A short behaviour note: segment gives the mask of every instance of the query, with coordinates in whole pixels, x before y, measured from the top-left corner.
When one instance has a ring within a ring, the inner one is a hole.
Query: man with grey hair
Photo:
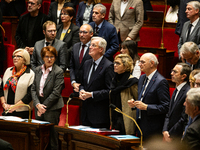
[[[181,46],[186,42],[191,41],[197,44],[200,49],[200,32],[199,28],[200,24],[199,17],[200,6],[200,2],[196,1],[192,1],[188,3],[187,2],[186,11],[185,11],[187,18],[190,20],[186,22],[185,22],[183,26],[182,32],[179,41],[178,46],[178,50],[179,56],[182,60],[183,62],[184,56],[182,59],[182,55],[180,53]]]
[[[114,72],[113,63],[111,62],[104,56],[103,55],[105,51],[106,47],[106,40],[100,37],[94,37],[91,39],[91,43],[89,49],[89,54],[92,58],[92,59],[85,61],[83,68],[83,79],[80,86],[79,98],[83,101],[82,105],[81,120],[83,125],[89,126],[97,128],[109,128],[110,126],[109,115],[109,96],[110,86],[112,79],[114,76]]]
[[[48,19],[48,17],[40,11],[40,8],[42,4],[42,0],[28,0],[27,5],[28,3],[27,11],[30,12],[20,17],[19,22],[16,31],[15,39],[17,44],[18,49],[19,48],[24,48],[28,51],[30,55],[32,55],[35,43],[40,40],[44,39],[44,36],[42,26]]]
[[[185,113],[189,115],[192,119],[192,123],[189,125],[187,129],[184,137],[183,138],[182,142],[189,146],[190,149],[193,150],[199,150],[200,146],[200,93],[200,88],[192,88],[187,92],[187,96],[184,104],[185,108]]]
[[[184,59],[193,66],[191,66],[192,68],[192,70],[199,68],[200,68],[200,58],[199,60],[200,54],[199,47],[193,42],[187,42],[183,44],[180,50],[180,54],[182,59]]]
[[[83,69],[83,64],[84,64],[86,60],[91,59],[91,55],[90,57],[89,52],[90,41],[93,35],[93,29],[89,24],[85,24],[81,26],[79,32],[79,38],[81,42],[74,44],[72,49],[70,63],[70,76],[71,84],[73,87],[75,92],[79,92],[79,88],[81,81],[82,83]]]
[[[148,139],[154,135],[161,135],[164,122],[165,116],[168,111],[170,98],[169,91],[169,86],[167,81],[157,70],[158,61],[155,55],[151,53],[146,53],[141,56],[139,65],[141,69],[141,71],[145,73],[146,74],[141,75],[138,82],[138,100],[134,100],[134,99],[128,101],[129,106],[133,109],[137,109],[137,121],[143,133],[144,140]],[[137,131],[138,135],[140,135],[139,131]]]
[[[93,22],[90,23],[94,30],[94,36],[96,36],[103,37],[107,42],[106,52],[105,52],[104,56],[110,60],[113,61],[113,55],[118,51],[119,47],[119,43],[117,34],[116,29],[114,26],[105,20],[106,11],[106,7],[104,5],[100,4],[96,4],[93,9],[93,13],[92,18]]]

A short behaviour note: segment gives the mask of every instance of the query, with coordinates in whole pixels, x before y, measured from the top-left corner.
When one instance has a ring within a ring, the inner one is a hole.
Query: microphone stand
[[[19,104],[15,105],[11,107],[7,110],[5,112],[6,115],[9,111],[10,110],[15,107],[18,106],[27,106],[29,109],[29,117],[28,122],[31,123],[32,122],[31,115],[31,107],[29,105],[25,104]]]
[[[134,122],[139,130],[141,135],[141,141],[140,146],[139,146],[141,150],[143,150],[142,142],[143,136],[143,134],[139,126],[135,120],[135,119],[131,117],[123,112],[118,108],[115,106],[114,110],[117,112],[118,112],[129,118],[133,121],[134,121]]]
[[[66,120],[65,127],[69,128],[67,127],[69,127],[68,118],[68,113],[69,109],[68,111],[68,105],[70,101],[71,101],[75,94],[74,93],[70,94],[70,95],[66,105],[67,112],[66,116]]]

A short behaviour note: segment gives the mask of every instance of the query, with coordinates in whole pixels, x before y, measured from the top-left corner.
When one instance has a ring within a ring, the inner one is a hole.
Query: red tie
[[[83,57],[84,51],[84,47],[87,45],[82,45],[82,47],[79,58],[79,63],[81,64]]]

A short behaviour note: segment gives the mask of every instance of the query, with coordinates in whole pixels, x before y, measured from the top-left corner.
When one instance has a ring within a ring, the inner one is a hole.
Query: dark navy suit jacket
[[[119,50],[119,43],[117,34],[116,29],[114,26],[105,20],[104,21],[100,29],[99,28],[99,32],[98,36],[101,37],[103,37],[107,42],[106,52],[105,52],[104,56],[109,59],[112,60],[114,59],[112,58],[115,53]],[[89,23],[93,28],[95,32],[95,22],[90,22],[92,23]]]
[[[83,15],[85,11],[86,6],[86,2],[85,4],[83,0],[82,2],[79,3],[78,11],[76,17],[76,25],[80,27],[83,25]],[[92,22],[92,17],[93,7],[91,10],[90,16],[89,23]],[[94,8],[94,5],[93,6]]]
[[[83,66],[85,61],[92,58],[91,57],[88,53],[89,53],[89,46],[87,49],[87,51],[86,51],[81,63],[80,65],[79,60],[79,53],[81,45],[81,42],[74,44],[73,48],[72,49],[70,63],[70,77],[71,83],[74,79],[77,83],[81,83],[83,74]]]
[[[169,91],[169,86],[167,80],[157,71],[156,71],[149,83],[145,91],[143,98],[143,102],[148,105],[147,110],[141,110],[141,118],[140,122],[137,118],[140,127],[143,133],[144,140],[145,139],[156,134],[162,134],[162,132],[165,116],[168,111],[170,98]],[[146,77],[145,73],[144,75],[141,76],[138,83],[138,96],[141,91]],[[138,119],[138,114],[137,117]]]
[[[113,63],[108,60],[107,58],[103,57],[96,70],[90,80],[89,84],[87,83],[88,79],[88,75],[91,68],[92,62],[93,64],[93,59],[88,60],[84,63],[83,70],[83,79],[80,88],[80,90],[84,89],[84,90],[89,92],[93,92],[93,98],[89,98],[84,101],[83,100],[82,107],[81,120],[84,121],[87,119],[93,124],[109,124],[109,96],[110,86],[112,79],[114,75],[113,67]]]
[[[175,101],[172,106],[172,99],[170,102],[169,106],[169,110],[166,116],[163,128],[163,131],[168,131],[170,135],[171,138],[176,137],[181,138],[184,130],[184,126],[187,121],[187,115],[185,113],[185,106],[183,106],[183,104],[185,101],[187,91],[190,89],[190,85],[189,84],[185,84],[181,89],[177,96]],[[175,93],[173,93],[172,98],[174,94]]]

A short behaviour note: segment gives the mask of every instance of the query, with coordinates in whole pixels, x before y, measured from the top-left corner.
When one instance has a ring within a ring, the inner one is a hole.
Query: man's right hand
[[[73,83],[72,87],[73,86],[75,92],[79,92],[79,89],[80,83]]]
[[[163,137],[164,141],[169,142],[171,142],[171,139],[168,131],[163,131]]]
[[[135,100],[133,99],[129,100],[128,99],[128,104],[130,108],[131,108],[135,107],[135,103],[134,105]]]

